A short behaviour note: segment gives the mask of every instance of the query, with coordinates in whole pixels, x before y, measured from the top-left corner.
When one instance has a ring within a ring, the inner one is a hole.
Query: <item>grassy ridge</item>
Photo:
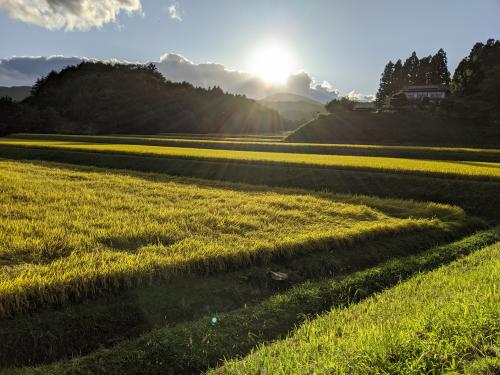
[[[456,160],[500,162],[500,150],[494,149],[460,148],[441,147],[397,146],[336,144],[290,143],[271,141],[254,141],[246,139],[231,139],[227,140],[221,139],[192,139],[184,135],[176,138],[171,135],[161,136],[94,136],[50,134],[16,134],[10,137],[20,139],[61,141],[118,144],[127,144],[161,146],[219,149],[247,151],[282,152],[312,154],[321,154],[393,157],[439,160]]]
[[[290,337],[285,340],[268,346],[264,346],[242,361],[227,362],[223,369],[212,372],[222,374],[291,373],[354,373],[358,374],[373,373],[435,373],[452,372],[496,373],[500,368],[497,345],[500,338],[499,322],[500,301],[498,291],[498,276],[500,269],[500,242],[497,243],[441,269],[417,277],[347,309],[337,308],[324,316],[304,324]]]
[[[213,272],[277,257],[344,246],[383,234],[392,234],[436,228],[452,228],[466,219],[460,207],[385,200],[374,198],[330,195],[314,196],[301,191],[281,193],[224,184],[211,184],[197,180],[183,180],[157,175],[129,175],[100,170],[70,170],[51,165],[43,166],[25,163],[2,161],[0,165],[1,186],[0,257],[0,316],[9,316],[19,312],[32,310],[43,304],[65,303],[69,300],[150,282],[154,278],[171,276],[183,272]]]
[[[302,321],[306,315],[316,314],[335,305],[343,305],[360,300],[371,294],[419,272],[429,270],[470,253],[500,239],[500,234],[497,228],[492,230],[481,232],[448,245],[432,248],[418,255],[393,259],[377,266],[347,276],[304,283],[259,304],[242,308],[226,314],[219,314],[220,324],[215,327],[210,326],[209,317],[198,320],[156,330],[146,334],[137,339],[124,342],[112,348],[99,350],[89,355],[65,362],[34,368],[13,369],[3,373],[8,374],[86,374],[90,373],[109,374],[135,373],[148,374],[192,374],[218,364],[225,357],[232,357],[246,353],[260,342],[273,339],[286,333],[293,325]]]
[[[175,147],[121,144],[112,144],[81,142],[30,140],[9,138],[0,140],[0,146],[68,150],[101,153],[108,153],[127,154],[162,157],[225,161],[230,162],[244,162],[286,164],[308,167],[329,167],[339,169],[349,169],[410,174],[494,180],[500,180],[500,163],[464,161],[437,161],[397,158],[374,157],[342,155],[297,154],[295,153],[263,152]]]

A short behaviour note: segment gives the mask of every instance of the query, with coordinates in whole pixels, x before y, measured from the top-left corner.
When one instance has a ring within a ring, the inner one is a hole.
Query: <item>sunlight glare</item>
[[[278,42],[270,42],[255,49],[250,61],[250,71],[254,74],[260,77],[269,83],[284,83],[287,77],[292,73],[293,67],[293,59],[288,49],[282,44]]]

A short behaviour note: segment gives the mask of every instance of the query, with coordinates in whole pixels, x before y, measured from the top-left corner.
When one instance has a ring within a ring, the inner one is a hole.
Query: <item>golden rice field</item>
[[[461,221],[465,214],[460,208],[446,205],[329,194],[316,194],[303,191],[270,189],[130,172],[125,173],[95,168],[72,167],[51,163],[31,163],[0,160],[0,298],[0,317],[9,316],[47,304],[56,304],[149,282],[156,278],[168,278],[180,272],[203,272],[226,269],[231,266],[248,264],[257,259],[335,248],[380,235],[449,227]]]
[[[500,163],[492,162],[461,161],[423,160],[414,159],[367,156],[337,155],[307,154],[276,152],[227,150],[203,148],[175,147],[146,145],[118,144],[46,140],[37,140],[8,138],[0,140],[0,146],[9,146],[66,150],[77,151],[128,154],[159,157],[200,159],[219,160],[231,162],[253,162],[268,163],[291,164],[299,166],[315,166],[345,169],[363,170],[424,175],[496,180],[500,179]]]
[[[221,145],[228,145],[236,149],[241,146],[252,146],[256,145],[265,146],[275,146],[277,152],[284,148],[291,148],[300,153],[304,147],[310,150],[315,148],[326,149],[352,149],[375,150],[389,150],[400,151],[409,150],[426,152],[427,151],[434,151],[438,152],[447,151],[475,154],[481,153],[500,154],[500,150],[488,148],[454,147],[416,146],[349,144],[315,143],[284,142],[271,136],[267,138],[229,137],[225,138],[202,135],[197,136],[185,134],[147,135],[142,136],[128,135],[79,135],[57,134],[43,134],[19,133],[10,137],[16,139],[46,140],[61,141],[92,142],[98,141],[106,143],[110,143],[137,144],[133,142],[150,142],[154,145],[158,145],[162,143],[166,146],[172,145],[177,146],[196,144],[199,145],[209,145],[216,149]]]

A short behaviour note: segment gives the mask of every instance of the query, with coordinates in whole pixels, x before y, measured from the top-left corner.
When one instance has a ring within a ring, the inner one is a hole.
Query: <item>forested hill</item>
[[[500,119],[500,40],[489,39],[485,44],[481,43],[476,43],[470,52],[470,54],[461,61],[455,70],[451,84],[451,89],[454,95],[455,104],[454,109],[459,110],[488,112]]]
[[[205,89],[193,87],[190,83],[174,83],[167,80],[156,69],[153,65],[113,65],[96,62],[84,62],[77,66],[68,67],[58,73],[54,72],[41,79],[33,86],[32,95],[23,102],[23,106],[38,110],[46,127],[41,131],[97,134],[110,133],[151,133],[174,132],[207,133],[264,133],[285,130],[289,123],[281,118],[276,111],[263,107],[255,101],[242,96],[224,93],[220,88]]]

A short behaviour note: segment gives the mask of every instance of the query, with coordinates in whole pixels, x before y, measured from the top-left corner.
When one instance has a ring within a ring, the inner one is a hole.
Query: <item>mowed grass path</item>
[[[160,157],[221,160],[229,162],[252,162],[286,164],[292,164],[298,166],[317,166],[341,169],[349,169],[438,176],[496,180],[500,180],[500,163],[465,161],[445,161],[366,156],[308,154],[273,152],[226,150],[202,148],[173,147],[146,145],[114,144],[83,142],[5,138],[0,140],[0,146],[8,146],[93,152],[143,155]]]
[[[325,250],[348,245],[374,236],[435,228],[449,229],[464,218],[464,212],[458,207],[362,197],[329,195],[315,196],[302,191],[270,190],[191,179],[181,179],[160,175],[118,172],[81,167],[72,167],[51,163],[28,163],[0,160],[0,305],[0,318],[33,309],[44,304],[64,303],[70,300],[149,282],[156,278],[168,278],[180,272],[211,272],[224,270],[233,265],[244,265],[278,256],[291,256],[297,253]]]
[[[433,272],[421,275],[349,308],[338,308],[323,316],[304,324],[288,339],[264,346],[243,360],[226,362],[226,366],[210,373],[215,374],[367,374],[460,373],[493,374],[499,371],[498,349],[500,312],[500,296],[498,288],[498,277],[500,270],[500,242]]]

